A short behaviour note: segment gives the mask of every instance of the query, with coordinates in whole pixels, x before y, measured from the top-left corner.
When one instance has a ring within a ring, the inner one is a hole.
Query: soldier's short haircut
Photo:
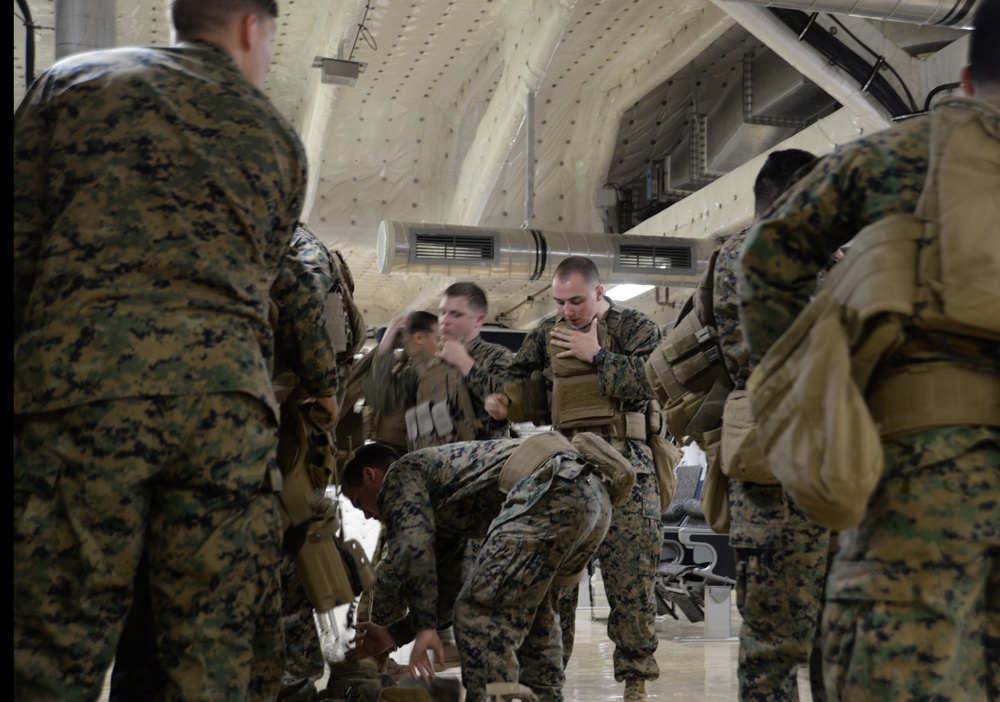
[[[362,484],[364,468],[371,467],[385,472],[393,462],[399,459],[399,454],[393,449],[386,445],[377,442],[366,444],[357,449],[345,465],[341,475],[341,485],[355,487]]]
[[[587,257],[574,255],[563,259],[554,271],[553,278],[563,281],[568,280],[571,275],[576,274],[580,275],[587,284],[596,286],[601,284],[599,271],[595,263]]]
[[[276,0],[171,0],[171,17],[178,38],[183,39],[217,31],[225,28],[236,15],[254,14],[260,17],[277,18],[278,12]]]
[[[974,29],[971,34],[969,52],[969,74],[978,97],[980,92],[990,95],[1000,93],[1000,0],[981,0],[974,18]]]
[[[755,215],[759,218],[770,209],[779,196],[787,190],[795,181],[794,175],[804,166],[815,161],[816,157],[812,153],[797,149],[788,149],[771,152],[758,174],[754,183]]]
[[[488,310],[488,303],[486,293],[478,286],[471,282],[458,282],[448,286],[444,292],[444,297],[465,297],[471,309],[478,314],[486,314]]]
[[[438,317],[432,313],[421,310],[409,312],[408,319],[407,330],[410,334],[419,333],[433,333],[438,324]]]

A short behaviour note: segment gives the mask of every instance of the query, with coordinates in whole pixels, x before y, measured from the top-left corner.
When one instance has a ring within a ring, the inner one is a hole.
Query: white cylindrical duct
[[[970,29],[975,5],[981,0],[741,0],[741,1],[764,6],[788,9],[794,9],[809,13],[816,12],[850,15],[860,17],[917,24],[938,25],[959,28]]]
[[[709,239],[699,239],[542,231],[534,229],[498,229],[435,224],[424,224],[382,221],[377,238],[377,265],[380,273],[387,274],[392,271],[466,277],[548,281],[559,262],[571,255],[583,255],[595,261],[604,283],[629,283],[691,287],[707,265],[714,243]]]

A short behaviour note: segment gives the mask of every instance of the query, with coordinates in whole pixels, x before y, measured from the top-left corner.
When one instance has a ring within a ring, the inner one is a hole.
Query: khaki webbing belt
[[[1000,374],[951,363],[927,363],[909,365],[873,380],[866,399],[874,421],[879,425],[880,436],[884,440],[944,426],[962,425],[973,426],[1000,426]]]
[[[582,432],[590,432],[606,439],[633,439],[645,442],[647,438],[646,421],[646,415],[638,412],[628,412],[615,419],[613,423],[605,425],[568,428],[559,430],[565,437],[571,437]]]

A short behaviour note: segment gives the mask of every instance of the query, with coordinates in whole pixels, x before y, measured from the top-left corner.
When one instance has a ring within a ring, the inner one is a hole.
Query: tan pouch
[[[608,489],[612,504],[616,506],[620,506],[628,502],[636,482],[636,471],[627,460],[607,442],[595,434],[588,432],[580,432],[574,436],[571,443],[577,453],[587,461],[595,465],[603,476],[604,481]]]
[[[516,484],[536,471],[555,454],[561,451],[577,454],[578,452],[566,437],[557,432],[551,431],[531,436],[523,440],[510,454],[501,469],[498,479],[498,488],[504,494],[508,494]]]
[[[692,418],[699,410],[708,393],[701,393],[686,393],[668,404],[663,411],[669,433],[673,436],[682,438],[688,435],[688,426]]]
[[[730,479],[763,484],[775,484],[779,482],[772,472],[758,440],[756,424],[753,418],[749,394],[744,390],[737,390],[730,393],[724,405],[720,455],[721,471]]]
[[[760,442],[774,473],[790,496],[809,518],[828,529],[845,530],[859,523],[882,472],[884,459],[878,432],[862,395],[852,377],[847,335],[841,323],[839,304],[824,289],[806,308],[755,369],[748,382]]]
[[[531,422],[537,425],[551,424],[551,419],[545,377],[540,371],[534,371],[530,379],[514,381],[505,385],[504,392],[510,399],[507,418],[511,423]]]
[[[315,521],[310,525],[304,542],[296,554],[296,567],[307,597],[317,612],[326,612],[337,606],[352,602],[356,595],[343,559],[334,539],[338,526],[337,520]]]
[[[701,446],[706,455],[707,465],[706,474],[701,493],[701,500],[702,508],[706,521],[712,530],[720,534],[728,533],[730,525],[730,515],[728,495],[728,479],[721,470],[720,444],[722,428],[705,432]]]
[[[676,485],[676,475],[675,470],[683,455],[682,451],[667,438],[659,434],[650,434],[648,441],[652,454],[660,501],[660,511],[661,515],[666,511],[672,499]]]

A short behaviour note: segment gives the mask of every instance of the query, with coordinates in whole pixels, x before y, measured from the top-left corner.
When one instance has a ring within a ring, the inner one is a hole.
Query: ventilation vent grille
[[[432,262],[472,262],[493,261],[495,257],[495,236],[491,235],[475,236],[420,232],[414,234],[411,261]]]
[[[615,268],[620,270],[656,271],[685,269],[689,270],[693,269],[695,264],[693,247],[681,245],[651,245],[619,244],[618,249],[618,255]]]

